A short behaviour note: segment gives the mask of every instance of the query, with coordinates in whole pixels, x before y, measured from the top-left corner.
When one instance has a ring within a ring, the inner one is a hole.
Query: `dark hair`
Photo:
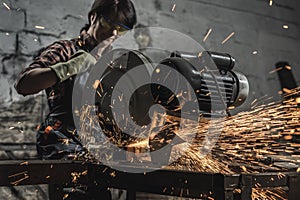
[[[91,23],[90,21],[91,15],[96,14],[97,17],[103,15],[113,19],[116,21],[125,25],[132,29],[136,23],[137,21],[136,16],[136,12],[133,4],[131,0],[95,0],[93,4],[91,9],[88,14],[89,22],[90,25]]]

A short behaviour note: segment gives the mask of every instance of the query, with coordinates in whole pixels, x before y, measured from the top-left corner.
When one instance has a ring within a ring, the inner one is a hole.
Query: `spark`
[[[27,172],[29,171],[25,171],[18,173],[8,176],[8,178],[10,178],[15,177],[21,175],[29,173]]]
[[[115,171],[114,171],[109,174],[111,177],[115,177],[116,175]]]
[[[102,97],[101,93],[97,90],[98,91],[96,91],[99,97]]]
[[[285,24],[285,25],[282,26],[283,29],[288,29],[289,27],[289,26]]]
[[[259,99],[256,99],[252,101],[251,104],[252,105],[254,105],[257,101]]]
[[[30,163],[27,161],[20,163],[20,165],[28,165]]]
[[[270,6],[274,5],[273,4],[273,0],[270,0],[269,3]]]
[[[230,110],[235,109],[235,106],[231,106],[227,108]]]
[[[253,51],[252,54],[255,55],[259,53],[257,51]]]
[[[174,12],[175,8],[176,8],[176,4],[173,4],[171,11]]]
[[[8,10],[12,10],[11,9],[4,1],[3,4]]]
[[[28,171],[25,171],[18,173],[8,176],[8,178],[15,178],[19,176],[25,176],[15,181],[11,182],[12,185],[17,185],[22,181],[29,178]]]
[[[277,174],[278,178],[279,179],[283,179],[281,178],[285,177],[285,174],[284,174],[280,172]]]
[[[233,32],[225,38],[222,42],[221,44],[225,44],[235,33],[236,32]]]
[[[292,68],[292,67],[287,65],[284,67],[288,70],[291,70]]]
[[[72,183],[76,183],[80,176],[79,173],[73,172],[71,173],[72,179]]]
[[[252,199],[256,199],[273,200],[285,200],[288,198],[285,196],[285,192],[283,188],[278,187],[276,188],[268,189],[256,188],[252,188]]]
[[[60,142],[61,140],[61,144],[69,145],[69,143],[70,139],[66,139],[62,138],[64,139],[59,139]]]
[[[205,42],[211,33],[212,31],[211,27],[206,34],[203,40],[203,42]]]
[[[89,170],[86,170],[82,172],[81,175],[87,175],[88,171]]]
[[[35,28],[38,29],[44,30],[46,28],[44,26],[36,25]]]
[[[82,172],[73,172],[71,173],[72,183],[77,183],[78,179],[82,176],[88,175],[87,174],[88,171],[86,170]]]
[[[199,149],[204,144],[194,144],[188,152],[176,163],[169,168],[171,168],[203,172],[231,174],[244,172],[245,173],[257,173],[268,170],[283,171],[278,173],[278,178],[280,179],[285,176],[283,168],[278,167],[262,163],[261,160],[269,157],[276,156],[291,163],[296,162],[290,157],[280,156],[280,152],[285,152],[289,154],[296,152],[299,144],[290,142],[289,143],[283,142],[285,132],[290,137],[296,134],[296,130],[300,129],[299,125],[300,117],[300,108],[298,107],[295,99],[291,99],[283,102],[284,104],[273,102],[254,107],[253,110],[240,113],[225,120],[222,132],[217,143],[211,153],[205,157],[201,157]],[[255,192],[259,190],[254,191],[254,195],[261,197],[267,197],[264,199],[284,199],[281,192],[281,187],[273,191],[267,190]],[[199,132],[198,138],[204,137],[210,124],[201,124],[197,127],[189,127],[187,132]],[[288,91],[291,92],[284,96],[291,96],[300,92],[299,88]],[[251,104],[258,103],[257,98]],[[239,169],[230,166],[241,166]],[[264,97],[260,99],[265,99],[268,97]]]
[[[269,72],[269,74],[270,74],[274,73],[283,69],[284,68],[280,67],[276,69]]]
[[[121,103],[123,99],[123,92],[120,97],[119,95],[118,98]]]
[[[93,88],[96,89],[98,88],[100,84],[100,80],[95,80],[94,85],[93,83]]]
[[[242,112],[230,117],[226,117],[223,121],[219,119],[210,119],[210,121],[204,121],[196,125],[186,124],[184,129],[175,132],[182,138],[188,138],[190,134],[195,142],[188,147],[188,149],[183,149],[185,153],[180,158],[167,167],[172,169],[211,173],[233,174],[242,173],[250,174],[270,171],[277,172],[278,179],[282,179],[288,170],[264,161],[269,159],[273,159],[297,164],[292,158],[298,150],[299,144],[293,142],[292,137],[299,135],[300,129],[300,110],[296,98],[292,98],[279,102],[270,102],[272,99],[266,95],[262,97],[254,100],[251,104],[251,110]],[[283,199],[282,188],[277,188],[273,190],[267,189],[255,188],[252,195],[259,199],[263,198],[268,200],[275,199]],[[200,150],[209,145],[207,142],[202,142],[207,135],[213,123],[215,129],[221,129],[221,134],[215,136],[213,132],[209,132],[211,138],[216,137],[218,139],[210,153],[203,157]],[[152,128],[163,127],[164,121],[168,120],[165,113],[163,114],[155,113],[151,125]],[[296,88],[288,91],[289,93],[284,94],[285,98],[290,97],[300,93],[300,88]],[[86,118],[92,118],[84,128],[91,126],[91,122],[94,118],[90,116],[91,107],[86,108]],[[286,136],[292,141],[285,142]],[[285,157],[281,154],[290,155]],[[167,122],[174,122],[174,120],[170,120]],[[299,167],[296,172],[300,172]],[[92,123],[98,123],[96,120]],[[192,134],[196,132],[196,136]],[[113,172],[109,175],[113,176]]]
[[[26,176],[16,181],[12,182],[11,183],[11,184],[16,186],[17,185],[24,180],[29,178],[29,177],[27,174]]]
[[[291,90],[287,88],[283,88],[283,92],[288,93],[292,93],[292,90]]]

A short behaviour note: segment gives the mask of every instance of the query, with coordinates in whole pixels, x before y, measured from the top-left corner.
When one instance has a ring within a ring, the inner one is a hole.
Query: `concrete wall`
[[[300,59],[299,55],[300,45],[300,30],[299,17],[300,5],[299,1],[292,0],[286,1],[282,0],[274,1],[271,7],[268,0],[240,1],[242,0],[214,0],[216,1],[203,0],[167,1],[157,0],[151,1],[136,1],[139,11],[140,20],[146,22],[150,25],[155,25],[177,30],[190,36],[203,45],[205,49],[229,53],[237,59],[235,70],[242,72],[248,77],[250,84],[250,96],[246,103],[239,110],[244,110],[249,108],[253,100],[266,95],[274,97],[274,101],[282,99],[278,93],[280,89],[280,85],[278,81],[277,73],[269,73],[275,69],[275,63],[284,60],[289,62],[295,77],[298,84],[300,84]],[[224,39],[233,32],[235,33],[226,43],[221,44]],[[211,33],[205,42],[202,41],[209,29],[212,29]],[[288,25],[289,29],[284,29],[282,25]],[[175,10],[171,11],[176,3]],[[257,54],[253,54],[256,50]]]
[[[250,81],[250,96],[246,103],[239,110],[247,110],[254,99],[259,98],[265,95],[274,96],[275,101],[280,99],[278,92],[280,87],[276,73],[270,74],[276,62],[282,60],[289,61],[298,84],[300,85],[300,59],[299,55],[300,45],[300,27],[299,23],[300,15],[300,6],[299,0],[273,0],[273,5],[269,6],[269,0],[179,0],[134,0],[137,8],[140,23],[151,26],[158,26],[173,29],[188,35],[201,44],[205,49],[229,53],[237,59],[236,70],[244,73]],[[0,6],[0,128],[1,132],[0,137],[3,142],[34,142],[37,125],[41,122],[44,115],[43,110],[45,103],[43,95],[33,99],[24,98],[16,93],[13,86],[17,74],[30,63],[37,50],[55,41],[55,40],[73,38],[77,36],[80,29],[86,21],[86,15],[93,0],[2,0]],[[24,194],[24,199],[41,199],[35,187],[27,187],[19,194]],[[8,188],[1,188],[0,199],[20,199]],[[235,35],[223,45],[221,43],[232,31]],[[204,43],[204,37],[209,29],[213,29],[210,35]],[[7,156],[4,152],[0,152],[0,157],[4,160]],[[23,153],[17,156],[25,159],[27,153]],[[289,29],[282,29],[283,24],[288,24]],[[34,26],[42,26],[46,29],[39,29]],[[2,106],[6,104],[11,106],[8,108]],[[175,3],[175,10],[171,11]],[[25,102],[15,103],[20,100]],[[23,190],[17,187],[18,191]],[[257,54],[252,53],[257,50]]]
[[[176,30],[188,35],[200,43],[205,49],[229,53],[237,59],[236,70],[245,73],[249,79],[251,90],[249,99],[241,109],[247,109],[252,101],[265,95],[274,96],[275,101],[280,99],[278,93],[280,87],[276,73],[268,73],[273,70],[277,61],[285,60],[290,63],[298,84],[300,84],[300,59],[298,55],[300,48],[300,30],[299,19],[300,3],[296,0],[275,0],[271,7],[268,0],[254,0],[250,1],[234,0],[143,0],[134,0],[138,13],[138,19],[141,23],[151,26],[158,26]],[[53,0],[49,1],[43,0],[10,0],[4,0],[10,9],[1,4],[0,11],[0,92],[0,102],[11,102],[24,98],[16,94],[12,85],[18,72],[28,64],[37,50],[56,40],[76,37],[82,25],[86,22],[86,14],[93,0]],[[220,44],[231,32],[236,33],[224,44]],[[209,29],[213,29],[210,35],[204,43],[204,37]],[[46,27],[42,30],[36,28],[36,25]],[[284,24],[288,25],[289,29],[283,29]],[[175,9],[171,11],[175,4]],[[257,54],[252,53],[257,50]]]

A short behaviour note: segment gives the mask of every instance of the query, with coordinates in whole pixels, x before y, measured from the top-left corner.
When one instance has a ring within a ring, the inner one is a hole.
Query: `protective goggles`
[[[115,22],[109,19],[108,17],[101,15],[101,21],[100,21],[103,27],[103,28],[112,30],[116,30],[117,31],[117,35],[123,35],[128,31],[132,29],[127,26],[121,23]]]

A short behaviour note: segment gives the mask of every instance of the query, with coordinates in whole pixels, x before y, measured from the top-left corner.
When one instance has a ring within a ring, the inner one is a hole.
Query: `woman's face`
[[[90,34],[95,38],[98,43],[100,43],[105,40],[113,36],[121,35],[122,34],[126,31],[128,30],[123,27],[122,27],[113,19],[101,16],[97,17],[93,16],[91,18],[91,28],[89,29],[92,29]]]
[[[91,35],[95,38],[98,43],[100,43],[106,39],[114,35],[115,33],[116,32],[112,29],[107,27],[103,27],[103,21],[102,17],[100,17],[93,19],[91,22]]]

